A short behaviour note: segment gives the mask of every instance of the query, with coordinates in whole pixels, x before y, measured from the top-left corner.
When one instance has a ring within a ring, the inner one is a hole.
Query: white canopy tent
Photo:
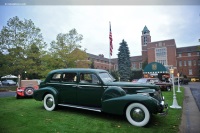
[[[11,75],[7,75],[2,77],[0,78],[2,79],[8,79],[19,78],[17,76]]]

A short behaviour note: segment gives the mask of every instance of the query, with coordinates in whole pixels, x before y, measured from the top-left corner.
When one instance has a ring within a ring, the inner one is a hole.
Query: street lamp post
[[[25,79],[27,79],[26,74],[27,72],[25,70]]]
[[[174,69],[172,69],[174,68],[170,69],[171,79],[172,77],[173,91],[173,102],[172,106],[169,107],[171,108],[181,109],[181,106],[178,105],[175,92],[174,79]]]
[[[179,79],[180,74],[178,73],[177,72],[178,80],[178,88],[177,92],[181,92],[180,89],[180,82],[179,84],[180,77]]]

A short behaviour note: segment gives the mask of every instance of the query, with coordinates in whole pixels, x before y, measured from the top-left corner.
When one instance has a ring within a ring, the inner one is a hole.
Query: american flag
[[[112,37],[111,26],[111,22],[110,25],[110,31],[109,35],[110,45],[110,56],[112,56],[112,52],[113,48],[112,39],[113,41]]]

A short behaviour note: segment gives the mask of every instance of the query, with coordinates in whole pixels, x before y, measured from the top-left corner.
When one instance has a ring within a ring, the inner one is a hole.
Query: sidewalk
[[[183,109],[181,125],[179,127],[179,133],[200,133],[200,112],[197,106],[193,96],[189,87],[184,87],[185,89],[185,95],[183,103]]]

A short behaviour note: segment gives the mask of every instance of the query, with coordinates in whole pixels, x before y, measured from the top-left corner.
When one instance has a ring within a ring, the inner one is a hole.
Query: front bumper
[[[159,113],[157,113],[161,116],[166,116],[168,113],[168,104],[165,104],[164,100],[163,102],[162,100],[160,104]]]

